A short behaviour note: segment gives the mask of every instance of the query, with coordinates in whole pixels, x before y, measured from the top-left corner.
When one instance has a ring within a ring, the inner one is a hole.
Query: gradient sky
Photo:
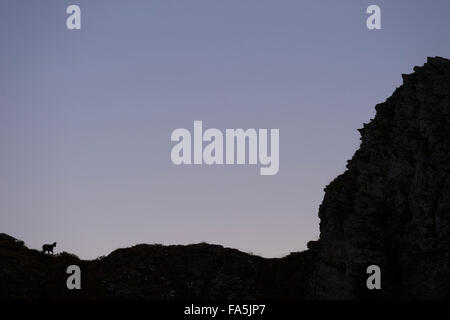
[[[206,1],[42,0],[37,1],[1,0],[0,9],[0,231],[24,240],[30,248],[40,248],[43,243],[58,242],[57,251],[70,251],[83,258],[93,258],[117,248],[142,243],[185,244],[207,241],[268,257],[277,257],[305,249],[307,241],[317,239],[319,234],[318,208],[323,198],[323,188],[337,175],[343,172],[347,161],[359,145],[359,128],[374,116],[374,106],[384,101],[401,83],[401,73],[411,73],[414,65],[423,65],[428,55],[450,57],[450,2],[446,0],[421,1],[249,0]],[[280,172],[274,176],[260,176],[258,166],[174,166],[170,159],[170,133],[177,128],[192,128],[194,120],[203,120],[205,128],[280,128]],[[382,9],[382,31],[369,31],[366,27],[366,7],[377,3]],[[66,30],[66,6],[79,4],[82,11],[82,31]]]

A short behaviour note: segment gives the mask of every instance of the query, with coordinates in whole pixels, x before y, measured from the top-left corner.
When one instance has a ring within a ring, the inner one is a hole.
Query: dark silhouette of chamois
[[[56,246],[58,244],[55,242],[52,244],[44,244],[42,247],[42,248],[44,255],[47,252],[52,254],[54,253],[53,250]]]

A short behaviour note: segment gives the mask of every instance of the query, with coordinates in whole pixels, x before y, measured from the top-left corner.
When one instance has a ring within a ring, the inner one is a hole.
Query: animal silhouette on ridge
[[[47,252],[53,254],[55,253],[53,251],[57,244],[55,241],[53,244],[44,244],[42,247],[43,253],[45,254]]]

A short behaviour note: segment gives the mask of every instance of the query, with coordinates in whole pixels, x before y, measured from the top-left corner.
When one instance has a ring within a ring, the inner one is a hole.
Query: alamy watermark
[[[66,21],[66,25],[67,29],[72,30],[81,30],[81,8],[77,5],[69,5],[66,10],[66,14],[69,14]],[[366,14],[370,15],[366,21],[366,25],[369,30],[381,30],[381,8],[377,5],[369,5],[366,10]]]
[[[366,273],[370,275],[367,279],[366,284],[367,288],[370,290],[380,290],[381,288],[381,268],[377,265],[371,265],[367,267]]]
[[[77,265],[71,265],[67,267],[66,272],[66,273],[70,275],[67,279],[66,281],[66,285],[69,290],[81,290],[81,270],[79,266]]]
[[[279,129],[270,129],[270,134],[268,129],[226,129],[224,135],[220,129],[210,128],[203,132],[203,121],[194,121],[193,136],[189,130],[182,128],[176,129],[171,133],[171,142],[177,142],[173,147],[171,153],[171,160],[176,165],[189,165],[193,164],[200,165],[204,164],[209,165],[215,164],[220,165],[224,164],[231,165],[235,164],[242,165],[246,164],[253,165],[260,164],[260,175],[274,175],[278,173],[279,169]]]

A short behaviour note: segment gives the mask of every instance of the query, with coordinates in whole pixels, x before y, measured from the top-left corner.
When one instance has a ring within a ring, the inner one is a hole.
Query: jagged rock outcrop
[[[19,299],[184,299],[442,299],[450,296],[450,60],[430,57],[424,67],[416,67],[413,74],[403,76],[404,82],[385,103],[377,105],[375,118],[361,129],[361,146],[347,165],[347,170],[327,186],[323,202],[319,210],[321,239],[308,243],[308,251],[293,254],[281,259],[266,259],[219,246],[204,244],[182,246],[140,245],[115,251],[106,257],[92,261],[83,261],[67,253],[51,256],[25,247],[22,241],[0,233],[0,298]],[[70,291],[66,289],[66,267],[71,264],[79,264],[83,273],[83,291]],[[366,267],[377,264],[382,270],[382,290],[368,290],[366,286]]]
[[[361,144],[359,149],[348,163],[346,172],[337,178],[326,188],[325,196],[319,211],[321,239],[312,245],[318,258],[310,297],[320,298],[449,298],[450,290],[450,60],[438,58],[429,58],[424,67],[415,67],[413,74],[403,76],[404,84],[384,103],[377,105],[375,118],[361,129]],[[382,291],[368,291],[365,283],[367,266],[373,264],[380,266],[382,273]]]

